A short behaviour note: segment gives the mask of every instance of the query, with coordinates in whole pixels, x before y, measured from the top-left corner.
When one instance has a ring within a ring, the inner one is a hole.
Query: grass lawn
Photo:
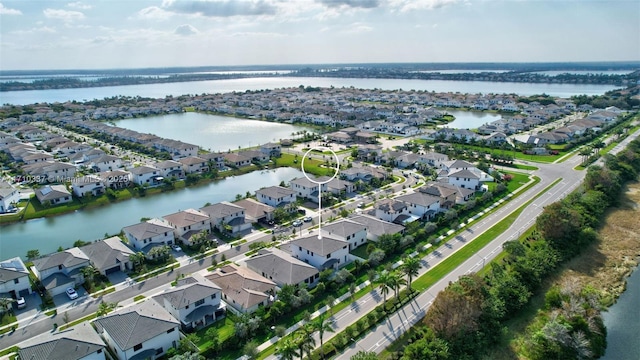
[[[512,192],[516,190],[520,187],[527,183],[529,180],[529,175],[514,172],[504,171],[514,177],[513,178],[513,179],[507,183],[506,187],[507,187],[508,192]]]
[[[233,336],[234,332],[234,321],[228,316],[226,316],[222,319],[217,321],[209,326],[208,326],[197,331],[196,333],[200,340],[197,344],[196,344],[201,351],[208,349],[212,345],[211,341],[206,337],[206,332],[209,328],[213,327],[217,328],[219,341],[221,343],[232,336]]]
[[[316,158],[306,158],[304,162],[304,170],[308,173],[313,174],[318,176],[327,175],[332,176],[335,169],[332,169],[321,167],[324,163],[322,160],[315,159],[320,155],[314,155]],[[289,154],[283,153],[280,157],[275,159],[275,163],[277,167],[285,167],[300,168],[302,160],[302,157]]]
[[[13,313],[14,312],[6,311],[8,312],[4,312],[0,318],[0,326],[3,326],[8,325],[17,321],[17,319]]]
[[[366,250],[367,247],[370,242],[368,240],[367,243],[364,244],[351,251],[351,255],[352,254],[366,260],[368,257]]]

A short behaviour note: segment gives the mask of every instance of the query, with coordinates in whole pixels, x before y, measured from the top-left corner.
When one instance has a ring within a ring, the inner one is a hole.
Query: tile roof
[[[428,206],[435,203],[439,203],[440,197],[434,196],[419,192],[414,193],[407,194],[394,198],[397,200],[412,204],[423,206]]]
[[[338,221],[324,225],[322,227],[322,231],[330,235],[334,234],[338,236],[346,238],[348,236],[367,229],[363,224],[359,223],[347,219],[343,219]]]
[[[269,186],[271,187],[267,187],[257,190],[256,193],[258,194],[262,194],[262,195],[277,199],[284,197],[290,196],[295,194],[295,191],[294,191],[290,189],[279,186]]]
[[[86,254],[95,267],[100,271],[107,269],[124,262],[128,262],[129,256],[135,253],[135,252],[122,242],[120,238],[116,236],[108,238],[81,247],[80,250]]]
[[[176,309],[182,309],[200,300],[204,299],[220,292],[220,287],[204,277],[198,274],[195,274],[187,278],[180,279],[177,286],[166,290],[153,298],[158,300],[165,299]]]
[[[79,360],[101,349],[105,349],[105,344],[89,323],[90,322],[83,322],[72,328],[64,331],[53,333],[48,333],[43,337],[38,337],[30,339],[21,345],[19,353],[21,359],[30,360]]]
[[[228,297],[232,299],[246,309],[250,308],[270,298],[267,292],[275,289],[276,285],[274,282],[263,277],[248,268],[244,268],[233,265],[227,265],[206,276],[205,277],[220,287],[222,292]]]
[[[178,227],[185,227],[196,224],[209,220],[209,216],[205,213],[201,211],[194,209],[186,209],[186,210],[167,215],[162,218],[168,222],[168,223]]]
[[[143,239],[147,239],[158,235],[167,232],[173,231],[173,228],[161,220],[157,219],[153,219],[123,228],[123,231],[129,233],[137,239],[139,240]]]
[[[59,252],[37,259],[33,260],[33,264],[38,271],[41,271],[61,265],[67,268],[73,267],[88,261],[89,259],[79,248],[75,247],[64,251]]]
[[[305,237],[299,239],[293,240],[289,243],[293,246],[298,246],[322,256],[328,255],[346,247],[348,248],[349,243],[326,235],[319,239],[317,235],[313,235]]]
[[[290,254],[278,249],[264,249],[259,252],[259,255],[246,260],[247,267],[269,279],[274,281],[278,284],[286,284],[293,285],[301,283],[305,280],[318,274],[318,270],[314,267],[291,256]]]

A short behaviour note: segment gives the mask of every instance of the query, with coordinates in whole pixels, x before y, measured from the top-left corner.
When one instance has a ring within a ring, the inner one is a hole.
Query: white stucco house
[[[292,255],[297,258],[315,267],[321,271],[330,268],[336,269],[345,266],[350,262],[349,243],[331,236],[324,235],[319,239],[317,235],[312,235],[298,239],[292,240],[289,244]]]
[[[74,287],[80,285],[84,282],[84,278],[80,270],[85,267],[90,265],[90,261],[86,254],[82,252],[79,248],[75,247],[64,251],[58,252],[33,260],[33,265],[31,269],[42,284],[50,293],[53,296],[64,293],[68,287]]]
[[[211,224],[209,216],[204,212],[194,209],[187,209],[169,215],[163,216],[163,220],[174,229],[175,237],[185,240],[191,237],[189,236],[203,231],[209,231],[211,228]]]
[[[284,206],[296,202],[296,192],[290,189],[279,186],[271,186],[260,189],[256,191],[257,200],[265,204],[275,207]]]
[[[208,215],[211,223],[211,227],[216,229],[221,232],[226,233],[236,234],[240,232],[248,230],[252,228],[251,222],[246,220],[244,207],[228,202],[224,201],[222,202],[200,208],[200,211]]]
[[[349,243],[349,250],[352,250],[366,243],[367,237],[367,227],[364,225],[348,219],[343,219],[335,222],[323,225],[321,229],[322,233],[331,236],[335,238]]]
[[[159,219],[156,218],[133,225],[127,226],[122,229],[130,245],[139,250],[145,251],[145,248],[149,248],[153,245],[169,245],[175,243],[174,228],[167,223]]]
[[[4,297],[5,295],[14,299],[26,295],[31,294],[31,287],[29,279],[29,273],[27,268],[20,257],[14,257],[0,262],[0,297]]]

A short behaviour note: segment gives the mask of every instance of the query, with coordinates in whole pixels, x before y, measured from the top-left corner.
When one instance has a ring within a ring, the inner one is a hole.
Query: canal
[[[102,207],[79,211],[54,217],[30,220],[26,222],[0,226],[0,260],[18,256],[25,257],[28,250],[38,249],[41,255],[56,251],[60,245],[65,248],[71,247],[76,240],[91,241],[103,238],[107,234],[119,233],[123,227],[137,223],[144,217],[159,217],[189,208],[199,208],[208,202],[213,204],[222,201],[234,201],[236,194],[244,194],[248,191],[252,193],[260,188],[279,184],[282,181],[288,182],[294,178],[304,176],[300,170],[289,168],[281,168],[273,170],[258,171],[209,183],[204,185],[177,190],[146,197],[132,199]]]

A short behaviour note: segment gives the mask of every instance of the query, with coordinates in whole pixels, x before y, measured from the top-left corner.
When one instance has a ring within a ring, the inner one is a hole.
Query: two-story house
[[[189,157],[180,158],[178,161],[182,164],[182,168],[186,174],[194,174],[205,173],[209,171],[209,166],[208,161],[199,157],[195,156],[187,156]]]
[[[348,242],[350,251],[365,243],[367,239],[367,229],[364,225],[347,219],[343,219],[338,221],[324,225],[321,228],[323,234],[329,235],[337,239]]]
[[[401,201],[407,204],[407,209],[409,213],[417,217],[425,219],[431,219],[436,215],[440,208],[440,197],[434,196],[420,192],[415,192],[413,193],[406,194],[395,198],[396,200]]]
[[[257,200],[265,204],[269,205],[273,207],[280,207],[295,203],[296,199],[296,192],[290,189],[279,186],[271,186],[260,189],[256,191]]]
[[[14,299],[25,295],[31,294],[31,287],[29,279],[29,272],[20,257],[14,257],[0,262],[0,298],[5,294]]]
[[[175,239],[174,232],[174,228],[167,223],[159,219],[154,218],[134,225],[127,226],[122,229],[130,245],[139,250],[145,251],[156,245],[169,245],[174,243]]]
[[[260,151],[267,155],[269,157],[276,157],[280,156],[281,152],[281,145],[276,143],[267,143],[260,146]]]
[[[480,177],[474,173],[469,170],[465,169],[450,173],[448,176],[448,183],[452,185],[459,186],[463,188],[472,189],[476,190],[480,189]]]
[[[105,154],[94,159],[89,161],[90,167],[99,172],[108,171],[112,171],[118,169],[122,167],[122,161],[119,157],[111,155]]]
[[[273,214],[275,210],[272,206],[267,205],[257,201],[251,198],[245,198],[232,203],[241,207],[245,210],[245,217],[247,221],[254,222],[267,222],[273,219],[274,215]]]
[[[116,311],[94,321],[95,326],[98,332],[120,360],[149,359],[155,360],[163,356],[171,347],[177,347],[180,337],[180,323],[162,306],[152,299],[149,299]]]
[[[167,160],[156,163],[154,166],[159,170],[162,177],[180,179],[184,178],[184,171],[181,163],[177,161],[171,160]]]
[[[64,293],[67,288],[80,285],[85,281],[80,269],[90,265],[90,259],[79,248],[75,247],[70,249],[52,254],[38,259],[33,260],[33,266],[31,269],[42,284],[49,292],[53,296]]]
[[[203,231],[207,231],[211,229],[211,223],[208,214],[195,209],[188,209],[186,210],[177,212],[163,217],[166,223],[174,229],[175,237],[187,242],[191,237],[192,235]]]
[[[130,172],[122,170],[115,170],[111,171],[101,172],[97,174],[102,180],[106,187],[116,190],[121,189],[128,187],[131,183],[132,179],[132,175]]]
[[[251,222],[247,221],[245,217],[245,209],[238,205],[233,204],[229,202],[224,201],[213,205],[205,206],[199,210],[208,215],[210,219],[211,227],[216,229],[220,232],[234,234],[251,229]]]
[[[162,293],[152,298],[165,308],[172,316],[180,321],[183,329],[188,330],[200,328],[214,322],[218,317],[224,314],[224,304],[221,304],[221,288],[197,272],[186,278],[179,279],[176,286],[166,290]]]
[[[349,248],[349,243],[330,236],[324,235],[319,238],[317,234],[293,240],[289,244],[292,255],[297,258],[315,267],[321,271],[330,268],[336,269],[346,265],[350,261]]]
[[[25,360],[106,360],[106,347],[103,341],[93,328],[90,323],[85,321],[67,330],[55,332],[48,332],[41,336],[31,338],[22,343],[18,352],[19,358]]]
[[[407,205],[403,202],[393,199],[384,199],[377,202],[375,208],[375,216],[380,219],[389,222],[395,222],[400,216],[408,213]]]
[[[151,166],[143,165],[144,166],[134,167],[129,170],[132,176],[132,180],[135,184],[140,185],[154,186],[159,184],[163,180],[160,174],[160,170],[156,168]]]
[[[0,181],[0,213],[4,213],[15,207],[15,205],[20,199],[20,195],[19,190],[12,185],[4,181]]]
[[[73,194],[79,197],[83,197],[88,194],[95,196],[99,196],[105,192],[105,184],[99,176],[92,174],[81,177],[72,179],[71,184]]]
[[[299,199],[307,199],[312,201],[318,204],[320,192],[318,191],[321,189],[324,193],[327,189],[327,184],[318,185],[318,183],[324,182],[324,179],[317,179],[313,178],[318,182],[312,182],[309,178],[305,177],[295,179],[291,180],[290,185],[291,189],[296,192],[296,197]]]
[[[262,306],[266,306],[275,300],[276,287],[276,283],[261,276],[248,268],[240,267],[230,264],[217,269],[213,272],[205,277],[221,288],[223,299],[231,308],[240,313],[252,313]]]
[[[89,258],[90,262],[99,273],[106,276],[119,271],[124,271],[134,269],[128,257],[134,254],[134,251],[123,243],[119,237],[114,236],[80,247],[80,250]]]
[[[293,257],[288,253],[276,248],[269,249],[260,249],[258,255],[247,259],[245,263],[248,268],[268,279],[273,281],[280,287],[287,285],[291,285],[298,286],[302,285],[307,287],[315,284],[319,278],[319,271],[314,267],[298,259]]]
[[[382,235],[393,235],[397,233],[403,233],[405,228],[401,225],[382,220],[370,215],[364,214],[352,214],[348,219],[352,221],[361,224],[367,228],[367,239],[373,241],[378,241],[378,238]]]

